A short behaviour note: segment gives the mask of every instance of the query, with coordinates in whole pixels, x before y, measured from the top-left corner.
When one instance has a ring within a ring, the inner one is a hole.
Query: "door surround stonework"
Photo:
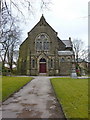
[[[39,69],[40,71],[40,61],[42,58],[46,60],[46,74],[48,74],[48,60],[47,56],[43,53],[37,58],[37,64],[38,76],[40,72]]]
[[[45,58],[41,58],[39,62],[39,73],[46,73],[47,72],[46,69],[46,63],[47,65]]]

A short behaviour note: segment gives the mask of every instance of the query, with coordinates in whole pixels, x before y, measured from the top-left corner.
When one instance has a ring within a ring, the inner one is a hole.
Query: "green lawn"
[[[2,77],[0,75],[0,102],[2,98]]]
[[[53,78],[52,77],[51,82],[53,86],[57,97],[62,106],[64,112],[66,117],[69,118],[88,118],[88,79],[80,79],[64,78]]]
[[[33,79],[30,77],[13,77],[5,76],[3,77],[2,78],[2,101],[9,97],[10,95],[19,90],[19,89]],[[0,99],[1,101],[1,97]],[[0,81],[1,81],[1,80],[0,79]]]

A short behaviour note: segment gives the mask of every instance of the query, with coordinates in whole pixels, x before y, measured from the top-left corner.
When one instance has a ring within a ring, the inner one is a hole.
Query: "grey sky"
[[[35,9],[35,13],[36,13],[33,18],[32,16],[31,19],[28,19],[28,23],[27,25],[23,25],[23,27],[25,30],[23,31],[24,35],[23,33],[23,38],[22,42],[27,36],[27,32],[29,32],[39,20],[42,14],[43,13],[46,20],[55,30],[57,33],[58,31],[58,37],[59,35],[60,39],[65,40],[69,38],[70,36],[72,39],[72,40],[77,38],[82,40],[85,44],[86,47],[88,44],[88,0],[52,0],[52,5],[50,5],[50,11],[39,11],[38,9],[38,5],[37,3],[37,8]]]
[[[89,45],[90,46],[90,2],[89,0],[88,7],[88,43]],[[90,49],[90,47],[89,46],[89,49]]]

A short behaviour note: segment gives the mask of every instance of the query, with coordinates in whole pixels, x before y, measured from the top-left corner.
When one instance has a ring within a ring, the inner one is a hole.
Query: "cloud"
[[[51,10],[49,11],[40,11],[42,12],[38,11],[40,10],[36,11],[35,17],[34,17],[29,21],[28,19],[28,26],[23,26],[25,27],[25,31],[24,32],[26,33],[31,30],[33,26],[34,28],[34,25],[38,22],[40,18],[42,13],[43,13],[45,17],[47,22],[54,28],[57,33],[58,31],[58,36],[62,39],[69,39],[67,38],[72,37],[72,39],[77,38],[78,38],[82,39],[85,44],[87,44],[88,38],[88,0],[52,0]]]
[[[85,44],[87,44],[88,39],[87,35],[88,37],[88,14],[87,16],[88,10],[88,0],[66,0],[68,1],[64,0],[53,0],[53,4],[51,13],[46,15],[47,17],[47,22],[48,20],[50,24],[51,23],[52,26],[56,29],[59,34],[59,37],[63,37],[60,39],[68,39],[69,35],[70,36],[74,39],[74,38],[78,38],[82,39]]]

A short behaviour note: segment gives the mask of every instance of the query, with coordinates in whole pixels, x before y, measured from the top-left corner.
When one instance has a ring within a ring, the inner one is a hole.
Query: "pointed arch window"
[[[61,58],[61,62],[65,62],[65,58]]]
[[[70,62],[71,60],[70,56],[69,58],[68,56],[67,61]]]
[[[42,59],[41,57],[40,62],[46,62],[46,61],[43,57]]]
[[[51,68],[53,68],[53,60],[51,58]]]
[[[35,68],[35,61],[36,60],[32,59],[32,68]]]
[[[49,36],[47,34],[43,33],[40,34],[40,35],[36,37],[36,42],[35,40],[36,44],[36,51],[49,51],[50,44],[49,40]]]

